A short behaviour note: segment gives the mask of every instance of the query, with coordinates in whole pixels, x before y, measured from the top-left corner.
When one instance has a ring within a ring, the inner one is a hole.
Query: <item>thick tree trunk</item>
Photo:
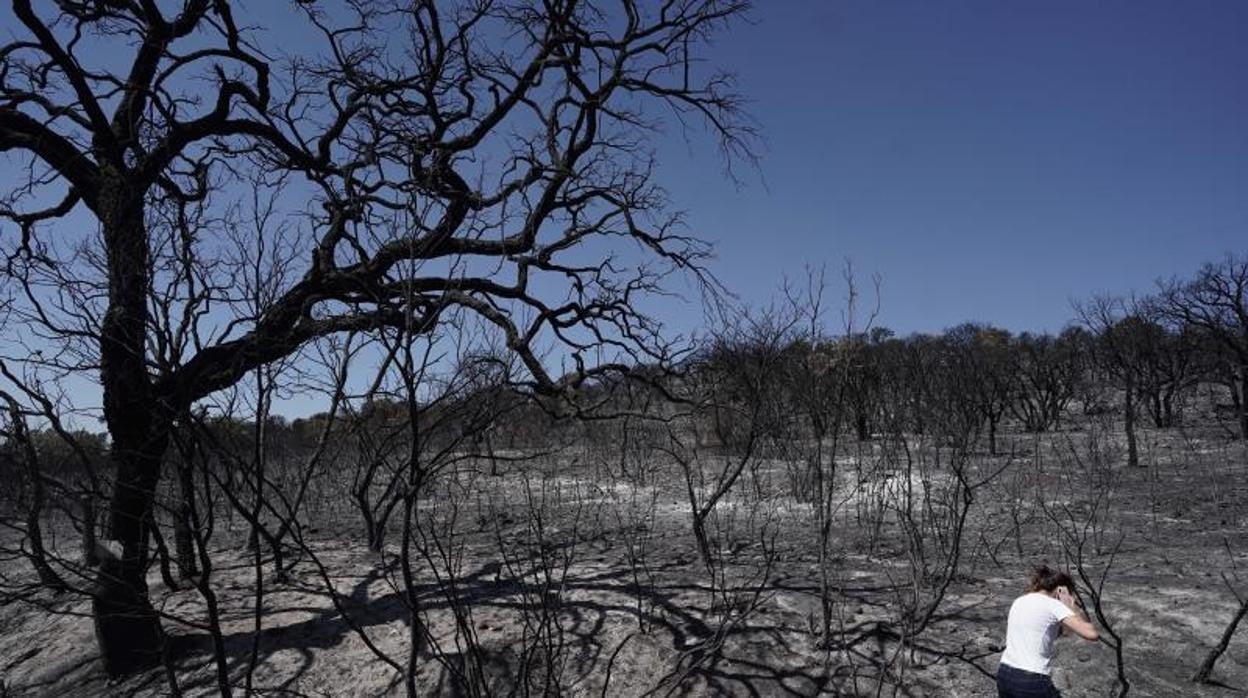
[[[145,577],[153,496],[159,473],[159,457],[151,453],[122,453],[114,454],[118,480],[111,505],[109,538],[115,542],[100,558],[93,607],[96,634],[106,671],[112,676],[122,676],[157,665],[160,661],[163,638],[159,621],[148,599],[148,589]]]
[[[163,640],[160,622],[150,603],[145,576],[154,495],[169,431],[159,412],[144,361],[149,275],[148,244],[141,199],[129,190],[125,173],[113,173],[103,183],[99,198],[109,279],[108,308],[101,325],[101,375],[104,415],[112,441],[110,458],[116,478],[110,505],[107,538],[113,542],[101,557],[93,602],[95,631],[106,671],[113,676],[127,675],[160,663]]]

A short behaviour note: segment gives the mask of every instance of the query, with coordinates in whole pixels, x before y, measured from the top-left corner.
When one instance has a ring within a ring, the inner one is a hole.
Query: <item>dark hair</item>
[[[1052,592],[1059,587],[1065,587],[1074,592],[1074,582],[1068,573],[1059,571],[1043,564],[1034,568],[1028,585],[1026,589],[1026,593],[1039,592]]]

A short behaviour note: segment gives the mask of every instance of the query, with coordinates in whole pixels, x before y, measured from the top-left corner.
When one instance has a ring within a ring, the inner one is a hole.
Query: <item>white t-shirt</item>
[[[1051,669],[1054,642],[1059,632],[1061,622],[1075,613],[1058,600],[1042,592],[1033,592],[1019,597],[1012,603],[1008,617],[1006,645],[1000,661],[1012,667],[1026,671],[1048,675]]]

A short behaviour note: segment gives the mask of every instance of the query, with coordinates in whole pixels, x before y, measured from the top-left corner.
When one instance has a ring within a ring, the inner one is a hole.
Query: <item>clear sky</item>
[[[1015,329],[1060,330],[1071,317],[1070,299],[1149,289],[1156,277],[1184,274],[1230,250],[1248,251],[1248,3],[1235,1],[1110,1],[978,2],[770,0],[756,4],[751,25],[739,25],[718,40],[713,58],[736,73],[766,142],[760,172],[734,188],[705,148],[688,149],[679,141],[664,154],[666,185],[696,231],[717,242],[719,276],[745,300],[764,301],[784,275],[799,277],[806,262],[838,267],[843,257],[852,258],[860,276],[883,275],[882,323],[900,331],[936,331],[965,320],[987,321]]]
[[[899,332],[937,331],[970,319],[1016,329],[1059,331],[1073,317],[1069,302],[1095,294],[1148,291],[1157,277],[1185,275],[1228,251],[1248,252],[1248,2],[1237,0],[758,0],[749,23],[739,23],[717,38],[709,63],[735,73],[764,142],[759,170],[739,169],[741,184],[730,182],[707,140],[666,133],[656,143],[660,179],[695,233],[715,244],[717,277],[742,300],[760,306],[775,296],[783,278],[801,278],[805,266],[826,264],[833,275],[845,258],[852,259],[864,287],[874,272],[883,277],[881,323]],[[289,7],[274,0],[252,0],[245,5],[249,23],[292,52],[315,48],[313,31],[289,25]],[[704,322],[698,304],[661,302],[649,306],[682,333]],[[13,18],[0,4],[0,36],[10,37]],[[282,412],[309,412],[309,405],[285,405]]]

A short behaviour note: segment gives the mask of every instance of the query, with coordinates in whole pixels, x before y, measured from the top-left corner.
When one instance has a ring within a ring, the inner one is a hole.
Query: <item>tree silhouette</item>
[[[248,27],[240,2],[187,0],[173,17],[152,0],[68,0],[51,5],[12,0],[12,39],[0,49],[0,148],[26,165],[4,199],[6,275],[20,291],[12,319],[50,346],[38,369],[61,374],[99,371],[113,478],[107,538],[114,542],[98,569],[93,614],[106,669],[118,676],[157,662],[163,637],[144,582],[155,490],[172,429],[195,402],[331,333],[400,328],[413,335],[430,331],[451,308],[467,313],[492,330],[524,367],[523,386],[554,394],[600,373],[625,370],[633,358],[662,363],[668,356],[655,324],[637,309],[637,301],[678,270],[702,280],[703,243],[684,234],[651,176],[654,164],[647,142],[659,106],[688,128],[704,123],[730,156],[749,156],[751,133],[726,76],[705,72],[693,55],[712,31],[744,10],[746,2],[689,0],[660,4],[571,0],[377,3],[361,0],[333,9],[301,2],[280,20],[316,34],[316,52]],[[251,271],[267,280],[262,306],[247,312],[232,292],[238,243],[255,245]],[[540,357],[554,345],[573,370],[553,378]],[[69,231],[86,219],[99,231],[74,240]],[[244,228],[265,232],[257,242]]]

